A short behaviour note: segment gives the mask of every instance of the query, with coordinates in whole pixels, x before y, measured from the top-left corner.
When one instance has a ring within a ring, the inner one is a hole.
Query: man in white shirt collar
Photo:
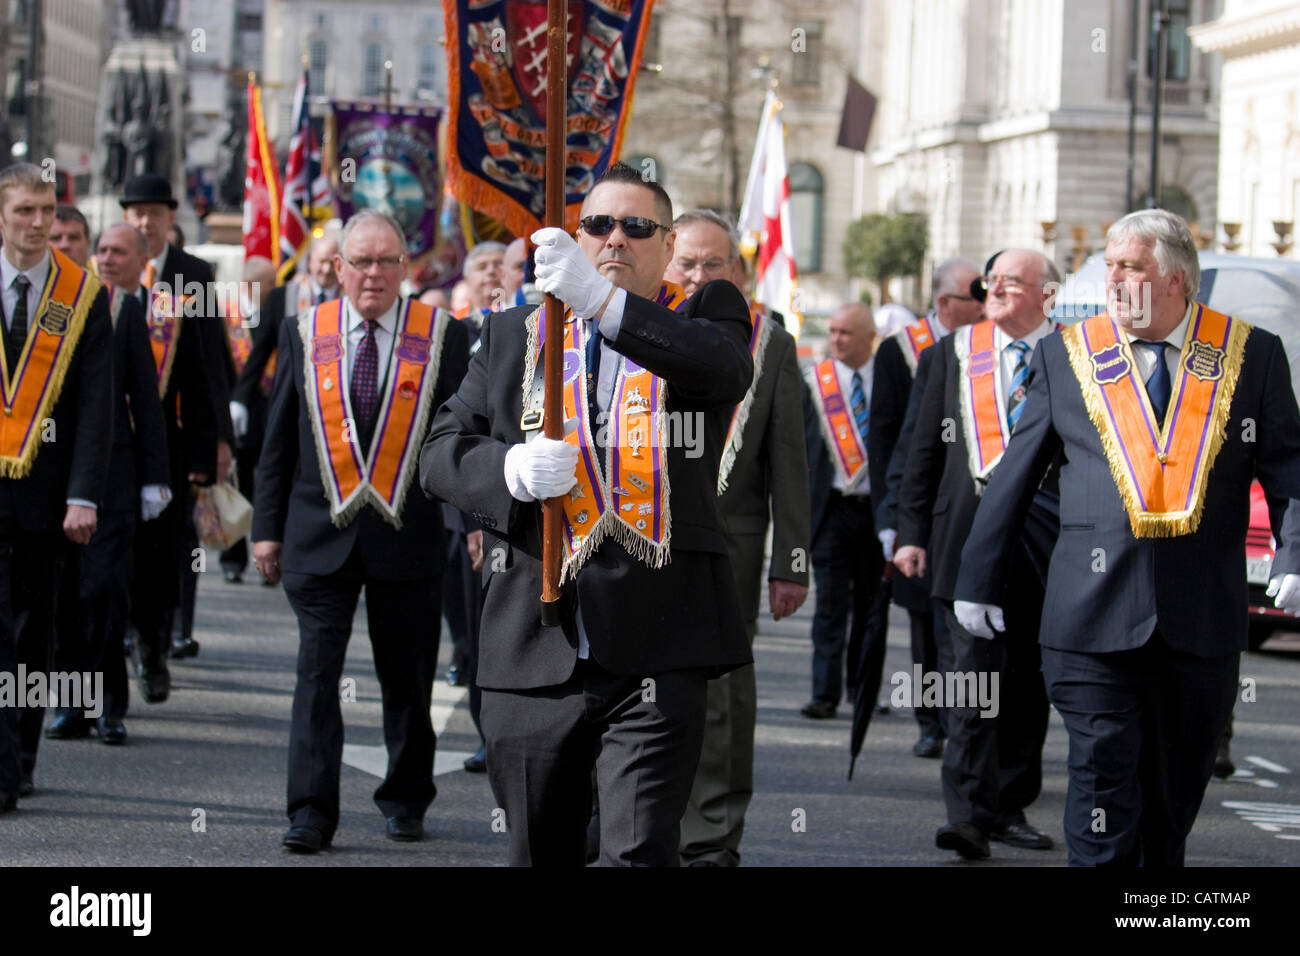
[[[325,237],[312,243],[308,261],[308,266],[313,304],[320,304],[336,297],[341,294],[334,262],[339,252],[338,241],[331,237]]]

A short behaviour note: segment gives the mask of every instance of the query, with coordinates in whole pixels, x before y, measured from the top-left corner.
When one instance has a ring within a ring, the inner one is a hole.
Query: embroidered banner
[[[336,168],[339,172],[335,186],[335,207],[338,217],[345,222],[361,208],[374,208],[393,216],[405,232],[410,260],[418,260],[433,250],[443,190],[439,164],[438,141],[441,109],[436,107],[394,106],[389,110],[376,103],[332,101]]]
[[[1144,382],[1126,334],[1104,313],[1067,328],[1062,335],[1090,417],[1099,433],[1110,468],[1136,537],[1165,537],[1194,533],[1199,526],[1208,478],[1226,435],[1227,421],[1251,325],[1206,308],[1198,303],[1194,308],[1178,364],[1163,428],[1157,425]]]
[[[448,182],[456,196],[471,207],[506,225],[515,235],[527,235],[541,227],[545,203],[547,8],[546,0],[457,0],[444,3],[448,49],[449,89]],[[576,230],[581,201],[620,151],[653,0],[569,0],[567,48],[569,61],[566,136],[566,229]]]

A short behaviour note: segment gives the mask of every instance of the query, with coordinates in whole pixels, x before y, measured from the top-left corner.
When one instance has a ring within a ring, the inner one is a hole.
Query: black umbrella
[[[879,693],[885,655],[888,624],[888,614],[892,593],[892,578],[896,569],[892,563],[886,563],[879,586],[869,609],[867,625],[855,667],[855,690],[850,738],[850,765],[847,779],[852,780],[854,767],[868,728]]]

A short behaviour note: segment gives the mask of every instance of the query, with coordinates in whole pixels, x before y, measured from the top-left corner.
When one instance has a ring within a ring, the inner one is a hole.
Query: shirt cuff
[[[604,339],[609,342],[615,341],[621,330],[621,324],[627,297],[626,289],[618,288],[609,301],[599,322],[598,328]]]
[[[97,511],[97,505],[93,502],[84,499],[74,498],[70,498],[66,500],[66,504],[69,506],[77,505],[75,506],[87,507]]]

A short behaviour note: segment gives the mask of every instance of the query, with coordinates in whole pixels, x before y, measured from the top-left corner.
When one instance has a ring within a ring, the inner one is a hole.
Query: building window
[[[328,47],[324,40],[312,40],[309,46],[309,85],[313,95],[320,95],[326,93],[325,86],[325,75],[328,57]]]
[[[382,49],[379,44],[371,43],[366,46],[364,64],[363,95],[372,97],[382,94],[384,90],[384,59]]]
[[[328,14],[319,13],[314,15],[314,26],[319,29],[325,29],[329,26]]]
[[[794,163],[789,168],[790,207],[791,225],[793,230],[796,262],[800,272],[812,273],[822,271],[822,261],[823,231],[822,227],[824,182],[821,174],[815,166],[807,163]]]
[[[419,89],[432,91],[441,89],[442,64],[441,59],[441,48],[433,44],[423,44],[419,47],[418,62],[418,80],[417,85]]]
[[[1167,52],[1165,80],[1186,82],[1189,78],[1191,45],[1187,32],[1190,14],[1190,0],[1167,0],[1170,19],[1168,30]],[[1154,77],[1156,60],[1158,52],[1153,20],[1148,21],[1149,38],[1148,47],[1148,59],[1146,73],[1148,78]],[[1150,8],[1154,9],[1158,0],[1152,0]]]
[[[380,14],[372,15],[368,18],[368,29],[373,32],[381,33],[385,31],[386,22],[384,16]]]
[[[819,85],[821,76],[822,44],[822,20],[804,20],[797,23],[792,35],[791,44],[793,60],[791,74],[793,83],[800,85]]]

